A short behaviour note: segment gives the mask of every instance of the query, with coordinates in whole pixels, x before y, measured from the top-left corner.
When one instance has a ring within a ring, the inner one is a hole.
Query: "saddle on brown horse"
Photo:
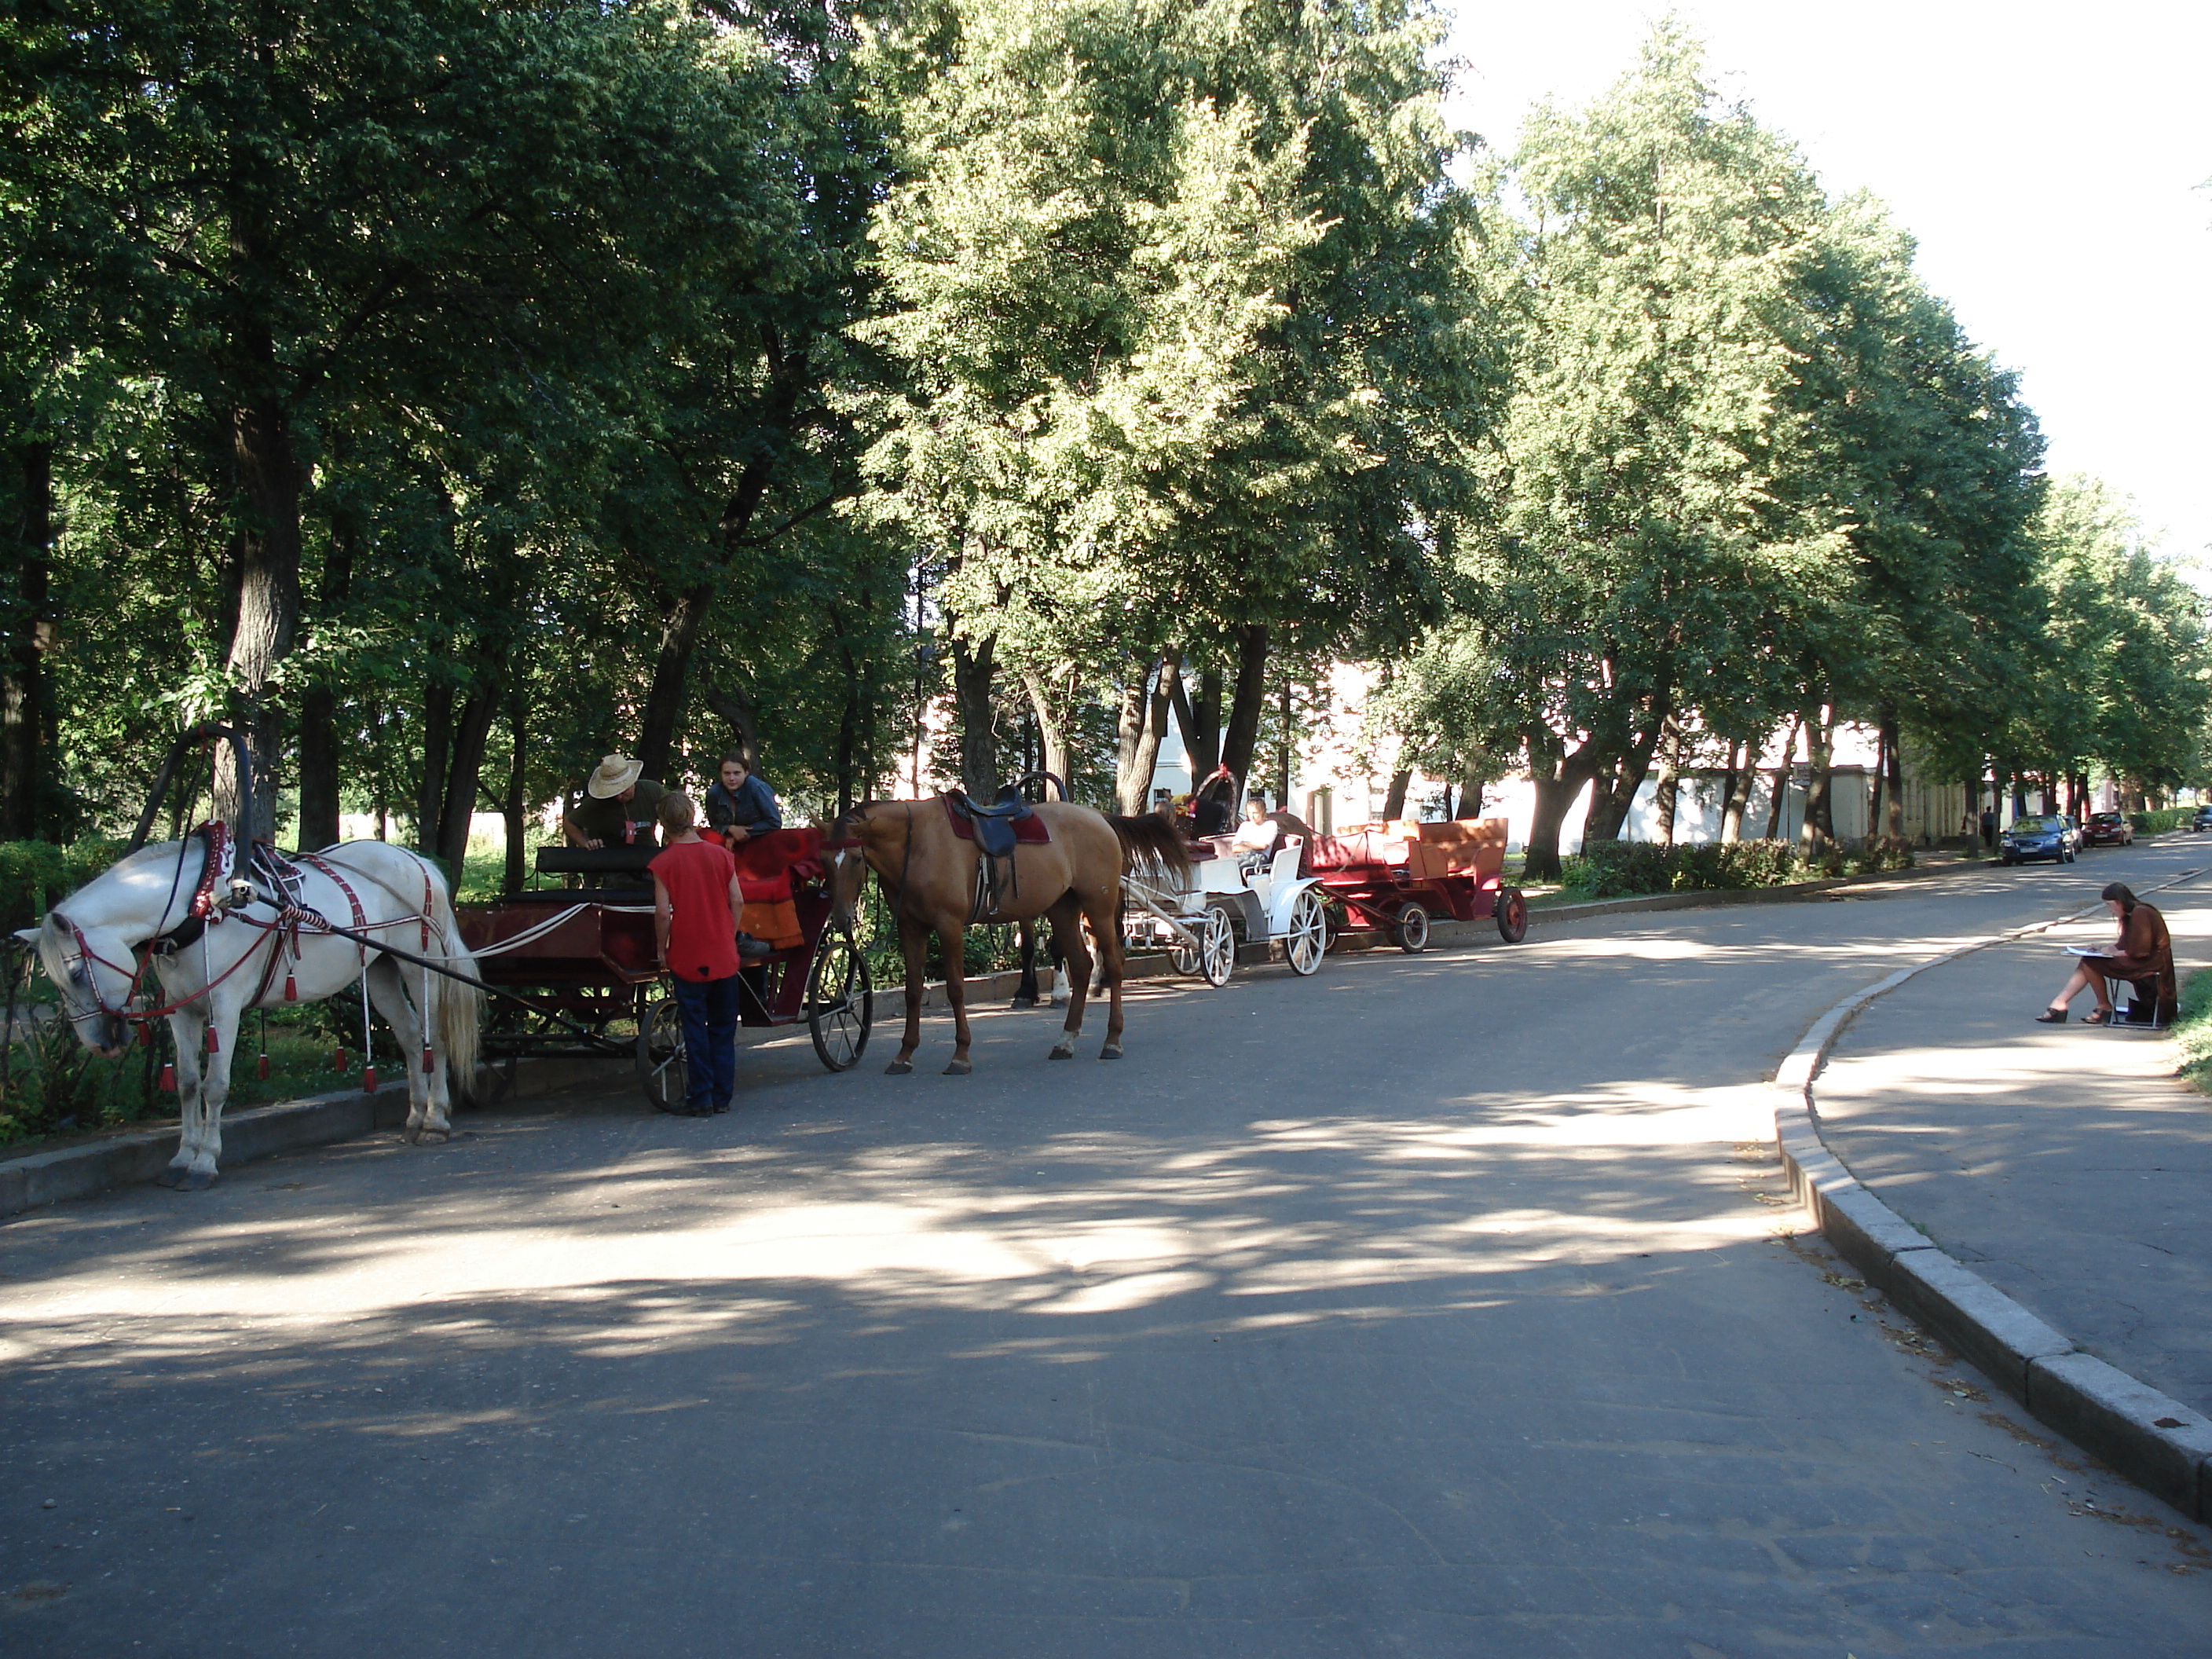
[[[963,791],[949,791],[944,797],[951,825],[957,837],[976,843],[979,854],[969,922],[986,921],[997,914],[1002,896],[1018,893],[1018,874],[1012,857],[1017,845],[1049,842],[1048,828],[1012,785],[988,806],[980,805]]]

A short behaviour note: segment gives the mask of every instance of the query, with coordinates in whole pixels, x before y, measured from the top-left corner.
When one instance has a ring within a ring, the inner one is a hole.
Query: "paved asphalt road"
[[[2146,883],[2197,851],[2185,842],[2051,868],[1940,878],[1885,897],[1539,925],[1524,946],[1329,961],[1316,981],[1244,972],[1224,992],[1152,992],[1134,1000],[1126,1061],[1046,1062],[1054,1016],[996,1014],[981,1022],[973,1078],[937,1076],[950,1031],[933,1022],[916,1076],[822,1076],[802,1042],[748,1052],[738,1113],[700,1122],[642,1115],[617,1092],[563,1113],[489,1118],[444,1150],[363,1142],[241,1167],[204,1195],[143,1188],[27,1217],[0,1229],[6,1430],[0,1475],[0,1650],[11,1655],[608,1656],[1606,1656],[1987,1654],[2142,1658],[2212,1652],[2212,1538],[2040,1434],[1863,1291],[1815,1241],[1790,1239],[1758,1082],[1815,1015],[1847,991],[1942,943],[2069,908],[2115,875]]]

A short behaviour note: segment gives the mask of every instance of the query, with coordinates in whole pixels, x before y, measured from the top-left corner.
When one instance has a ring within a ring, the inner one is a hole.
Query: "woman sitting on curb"
[[[2156,908],[2142,901],[2124,884],[2115,883],[2105,887],[2101,896],[2112,914],[2121,921],[2121,931],[2112,947],[2104,954],[2081,957],[2061,994],[2037,1019],[2039,1023],[2064,1023],[2071,999],[2085,988],[2094,991],[2098,1006],[2083,1023],[2100,1025],[2112,1022],[2115,1015],[2107,988],[2108,978],[2130,983],[2140,1000],[2152,1000],[2159,1014],[2170,1018],[2178,1005],[2178,985],[2167,925]]]

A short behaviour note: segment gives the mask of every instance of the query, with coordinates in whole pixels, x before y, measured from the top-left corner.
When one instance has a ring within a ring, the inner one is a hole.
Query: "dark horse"
[[[909,1073],[921,1035],[920,1018],[927,936],[937,933],[947,966],[947,991],[956,1020],[956,1048],[948,1074],[970,1073],[970,1035],[962,969],[981,854],[977,844],[956,836],[944,796],[917,801],[872,801],[838,817],[823,843],[834,918],[849,927],[865,871],[874,869],[897,923],[907,971],[906,1020],[902,1044],[887,1072]],[[1049,842],[1017,845],[1006,893],[988,921],[1026,921],[1042,915],[1050,921],[1054,942],[1068,964],[1070,999],[1064,1034],[1050,1057],[1070,1059],[1082,1027],[1092,966],[1082,922],[1097,941],[1109,997],[1109,1024],[1100,1059],[1118,1059],[1122,1052],[1121,882],[1126,870],[1182,872],[1189,867],[1184,845],[1172,823],[1162,814],[1112,817],[1062,800],[1031,808],[1049,830]]]

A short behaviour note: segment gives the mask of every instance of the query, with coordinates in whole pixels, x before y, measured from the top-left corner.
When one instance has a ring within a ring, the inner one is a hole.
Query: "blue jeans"
[[[681,1017],[684,1041],[688,1103],[693,1110],[727,1109],[734,1092],[734,1036],[738,1019],[738,980],[736,975],[702,982],[675,978],[672,987]]]

